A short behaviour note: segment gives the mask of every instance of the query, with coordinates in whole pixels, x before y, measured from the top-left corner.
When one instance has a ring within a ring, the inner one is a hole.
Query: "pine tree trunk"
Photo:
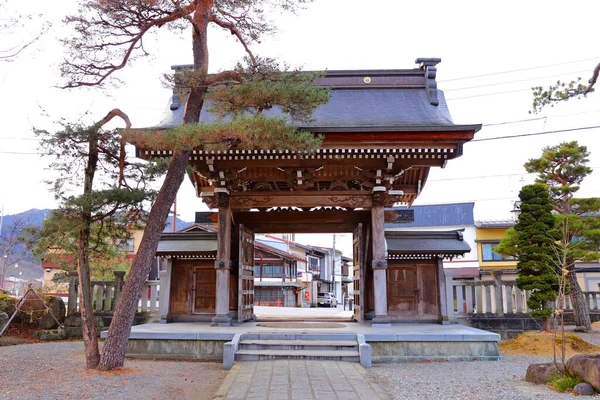
[[[87,163],[85,171],[84,184],[83,202],[81,213],[81,226],[78,241],[78,268],[80,300],[80,309],[82,329],[86,360],[86,368],[91,369],[96,368],[100,359],[100,355],[98,345],[98,338],[93,307],[91,281],[89,265],[89,244],[91,233],[92,216],[91,205],[91,196],[93,188],[93,182],[98,160],[98,136],[97,131],[95,128],[89,138],[89,150]]]
[[[191,150],[174,152],[165,180],[153,205],[146,225],[141,243],[126,281],[110,325],[100,361],[99,370],[109,370],[123,366],[127,347],[129,333],[131,328],[143,286],[151,268],[162,232],[171,207],[175,199],[178,190],[185,176]],[[209,19],[209,13],[214,4],[214,0],[204,0],[199,3],[192,19],[193,27],[193,52],[195,69],[206,72],[208,68],[207,30]],[[196,87],[191,89],[188,97],[184,119],[184,123],[198,123],[207,89],[202,78]]]
[[[590,331],[592,329],[591,325],[591,321],[587,304],[586,303],[585,298],[576,277],[574,262],[570,264],[568,268],[569,272],[568,274],[571,300],[573,305],[575,324],[578,327],[583,327],[586,331]]]
[[[141,243],[126,280],[118,302],[108,331],[99,366],[99,370],[108,370],[123,366],[126,352],[129,334],[138,305],[142,290],[155,258],[155,253],[171,207],[174,201],[177,192],[185,176],[186,169],[191,151],[183,151],[174,154],[164,182],[150,213]]]

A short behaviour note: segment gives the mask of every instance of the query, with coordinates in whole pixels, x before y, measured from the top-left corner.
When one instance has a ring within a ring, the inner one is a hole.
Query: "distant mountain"
[[[2,222],[2,226],[0,232],[0,268],[2,267],[3,257],[5,253],[10,253],[6,260],[7,264],[6,273],[7,277],[14,276],[14,277],[28,280],[42,278],[43,274],[40,261],[35,259],[26,249],[23,243],[17,243],[7,246],[7,242],[13,243],[17,237],[21,236],[24,228],[28,226],[40,227],[46,217],[51,211],[50,209],[31,209],[21,213],[10,215],[4,215]],[[180,230],[193,224],[193,222],[189,222],[176,218],[176,230]],[[173,217],[169,216],[164,232],[172,232]]]
[[[32,209],[21,213],[12,215],[5,215],[2,219],[2,226],[0,232],[0,257],[2,257],[0,264],[6,262],[6,277],[13,277],[28,280],[41,279],[43,275],[40,262],[33,257],[27,250],[24,244],[16,240],[22,235],[24,229],[29,226],[40,226],[45,218],[49,213],[50,209]]]
[[[171,232],[178,231],[187,227],[193,225],[194,222],[190,222],[184,221],[178,218],[176,218],[175,230],[174,228],[173,230],[173,216],[169,216],[167,219],[167,223],[163,232]]]

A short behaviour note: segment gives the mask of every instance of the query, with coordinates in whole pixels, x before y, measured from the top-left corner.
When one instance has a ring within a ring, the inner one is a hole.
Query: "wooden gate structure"
[[[314,83],[332,88],[330,101],[315,111],[311,122],[302,124],[300,128],[323,136],[323,144],[314,154],[305,155],[279,150],[241,150],[209,151],[199,147],[192,152],[189,177],[196,190],[197,196],[213,209],[218,209],[217,253],[215,262],[216,300],[213,321],[215,325],[229,325],[233,319],[245,321],[251,318],[252,288],[250,282],[251,266],[243,256],[245,242],[253,233],[353,233],[355,246],[354,258],[356,275],[354,297],[358,321],[367,318],[383,323],[390,321],[395,311],[388,308],[388,302],[394,302],[394,307],[404,307],[395,303],[403,291],[401,283],[393,282],[389,288],[395,292],[388,294],[388,279],[396,279],[398,273],[389,271],[384,236],[384,223],[396,221],[404,216],[398,212],[386,212],[385,208],[396,204],[411,205],[423,189],[431,167],[444,167],[447,162],[462,155],[463,144],[472,139],[482,125],[458,125],[453,123],[442,92],[436,88],[436,69],[439,59],[417,59],[418,68],[398,70],[329,71]],[[185,105],[174,103],[157,129],[181,125]],[[172,153],[168,148],[139,148],[138,153],[142,158],[167,157]],[[204,110],[200,122],[213,120],[217,117]],[[230,299],[238,299],[238,307],[231,307]],[[438,282],[442,281],[438,269],[434,268]],[[277,110],[270,110],[274,117],[282,114]]]

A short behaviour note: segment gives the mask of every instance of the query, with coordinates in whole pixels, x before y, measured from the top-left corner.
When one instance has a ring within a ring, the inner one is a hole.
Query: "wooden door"
[[[438,302],[439,295],[437,273],[437,264],[420,264],[418,267],[418,275],[420,287],[419,294],[419,315],[424,318],[433,319],[439,319],[439,300]]]
[[[364,269],[366,262],[363,235],[363,224],[359,223],[353,232],[353,295],[354,319],[360,323],[364,323],[364,307],[362,303],[364,298]]]
[[[438,319],[438,290],[437,267],[435,264],[427,264],[401,264],[388,266],[387,275],[387,287],[388,311],[389,315],[403,316],[413,319],[421,320]]]
[[[391,315],[395,314],[406,315],[417,315],[418,308],[418,295],[417,272],[417,266],[412,265],[410,266],[388,267],[387,274],[387,293],[388,311]]]
[[[194,295],[193,310],[193,314],[214,314],[216,309],[216,271],[213,265],[206,265],[204,266],[195,266],[193,276],[193,291]]]
[[[178,259],[174,259],[171,273],[170,304],[170,308],[169,313],[175,315],[189,315],[191,312],[192,292],[192,264],[188,261],[183,261]]]
[[[239,264],[238,287],[238,322],[244,322],[254,319],[253,307],[254,305],[254,278],[253,274],[254,268],[254,232],[240,225],[239,230]]]

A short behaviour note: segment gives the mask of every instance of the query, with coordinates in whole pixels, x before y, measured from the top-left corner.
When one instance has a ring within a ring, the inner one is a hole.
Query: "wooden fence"
[[[528,314],[530,310],[527,306],[527,300],[532,292],[518,289],[515,281],[506,281],[501,279],[501,276],[496,276],[493,280],[485,281],[454,280],[453,285],[454,315],[458,317],[461,316],[477,314],[484,314],[500,316],[507,314]],[[584,292],[589,311],[598,311],[600,308],[600,291]],[[567,295],[562,308],[566,311],[571,311],[573,307],[570,299]]]
[[[120,296],[124,282],[125,271],[114,271],[115,281],[92,281],[92,299],[95,313],[105,313],[109,314],[113,312]],[[143,312],[158,312],[159,302],[159,280],[150,280],[143,286],[138,306],[138,311]],[[79,312],[79,308],[78,277],[76,272],[70,272],[69,293],[67,308],[67,315],[72,315]]]

